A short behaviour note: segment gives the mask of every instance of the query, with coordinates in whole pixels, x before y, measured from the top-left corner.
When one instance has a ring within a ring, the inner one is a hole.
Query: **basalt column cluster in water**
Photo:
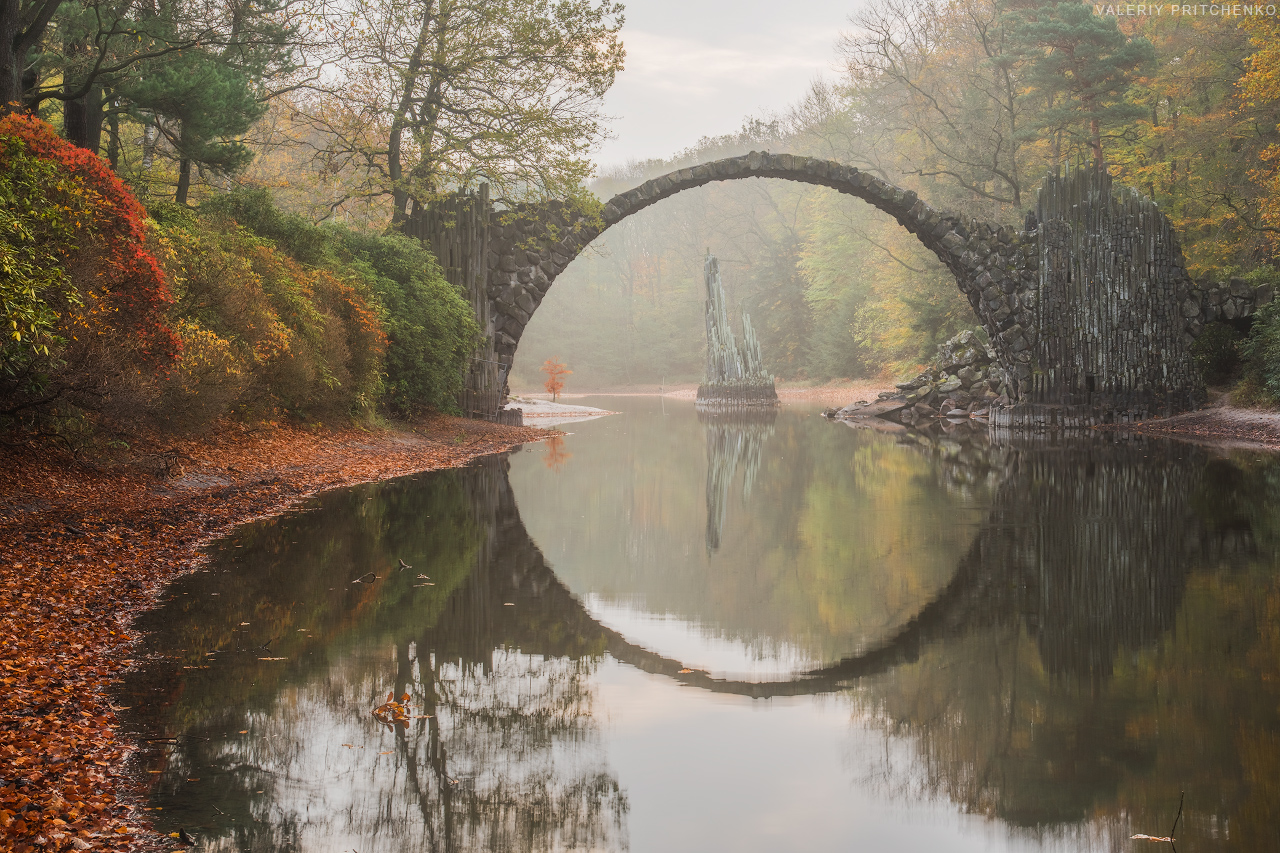
[[[717,259],[708,251],[704,263],[704,277],[706,289],[705,319],[707,335],[706,369],[704,379],[697,392],[697,405],[700,410],[778,405],[778,401],[773,378],[764,368],[761,348],[747,313],[742,311],[742,341],[738,342],[729,322],[725,294]]]

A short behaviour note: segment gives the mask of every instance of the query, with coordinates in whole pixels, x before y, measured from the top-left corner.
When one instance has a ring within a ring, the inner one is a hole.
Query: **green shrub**
[[[361,416],[371,413],[380,402],[386,337],[377,300],[359,275],[340,276],[327,269],[305,266],[227,219],[192,216],[167,209],[158,211],[167,247],[165,262],[178,297],[177,311],[183,322],[183,339],[192,343],[191,359],[185,355],[165,386],[167,417],[174,425],[190,428],[234,407],[264,415],[280,409],[303,416]]]
[[[400,235],[379,235],[345,230],[337,232],[345,259],[365,276],[381,301],[388,336],[385,401],[390,412],[404,417],[427,408],[455,412],[465,369],[479,339],[479,330],[468,300],[445,280],[433,255],[414,240]]]
[[[232,192],[202,204],[201,215],[229,230],[237,225],[266,240],[300,264],[321,268],[358,290],[370,304],[376,303],[386,335],[385,357],[381,357],[380,403],[392,414],[407,416],[426,409],[453,411],[462,386],[464,370],[477,343],[479,331],[467,299],[445,280],[433,255],[418,242],[400,235],[363,232],[332,225],[319,226],[275,207],[264,189]],[[293,362],[279,364],[279,383],[299,390],[309,385],[313,375],[325,382],[350,383],[329,366],[336,361],[336,352],[321,362],[306,362],[300,353]],[[293,306],[284,313],[299,320],[301,329],[316,327],[306,321],[307,310],[287,283],[290,279],[261,269],[263,285],[276,301]],[[345,341],[350,357],[363,366],[370,363],[369,341],[357,335]],[[315,348],[341,347],[341,342],[331,339],[326,346],[314,335],[309,339]],[[370,382],[358,381],[362,401],[375,392]],[[354,303],[338,301],[330,310],[350,313]],[[364,321],[351,318],[358,328]]]
[[[1241,383],[1233,393],[1233,397],[1237,402],[1247,405],[1271,404],[1280,399],[1280,303],[1272,302],[1255,314],[1249,336],[1239,344],[1239,351],[1245,361]]]

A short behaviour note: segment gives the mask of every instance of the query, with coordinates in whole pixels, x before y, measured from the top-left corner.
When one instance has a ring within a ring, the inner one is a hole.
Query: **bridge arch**
[[[1031,299],[1023,298],[1036,287],[1036,235],[933,208],[913,192],[888,183],[864,171],[837,162],[795,155],[754,152],[681,169],[648,181],[607,201],[598,218],[582,216],[560,200],[523,206],[494,214],[490,225],[485,288],[489,331],[497,360],[509,368],[524,330],[558,275],[601,233],[624,219],[672,195],[717,181],[753,178],[773,178],[826,187],[863,200],[893,218],[941,260],[955,278],[990,337],[1000,363],[1011,377],[1030,377],[1030,348],[1035,342]]]
[[[940,259],[952,274],[986,332],[1011,394],[1012,405],[992,412],[993,425],[1032,429],[1143,418],[1193,408],[1203,398],[1203,385],[1188,346],[1210,320],[1246,317],[1273,297],[1269,288],[1252,289],[1237,279],[1229,287],[1192,283],[1172,225],[1155,203],[1132,190],[1113,188],[1109,173],[1089,166],[1048,173],[1037,195],[1036,212],[1022,231],[935,208],[909,191],[845,164],[795,155],[755,152],[673,171],[614,197],[592,216],[558,200],[493,211],[484,186],[478,197],[462,193],[421,212],[405,225],[405,232],[429,243],[450,280],[467,291],[486,340],[467,372],[461,406],[468,415],[501,420],[509,372],[523,332],[556,278],[590,242],[614,224],[674,194],[716,181],[761,177],[823,186],[861,199],[890,216]]]

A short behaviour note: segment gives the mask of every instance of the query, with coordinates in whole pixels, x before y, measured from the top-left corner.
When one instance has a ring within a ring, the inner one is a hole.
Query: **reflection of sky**
[[[688,667],[705,671],[718,678],[741,680],[757,680],[785,678],[819,666],[822,662],[789,643],[764,639],[750,645],[739,639],[726,637],[716,629],[667,614],[659,615],[647,611],[641,606],[607,601],[596,595],[590,594],[583,598],[583,604],[595,619],[645,649],[682,662]]]
[[[690,851],[896,851],[956,853],[1047,849],[1038,842],[1012,836],[999,824],[980,817],[960,815],[949,804],[891,799],[867,773],[868,765],[884,761],[886,752],[909,762],[904,745],[850,718],[849,706],[837,697],[760,700],[710,694],[609,661],[596,672],[596,710],[605,730],[609,766],[623,784],[630,804],[628,821],[631,850],[636,853]],[[1061,850],[1087,849],[1064,842]]]
[[[394,647],[370,646],[335,662],[323,676],[283,689],[271,709],[249,715],[240,726],[246,733],[227,732],[214,749],[218,766],[240,770],[236,775],[267,795],[255,798],[255,818],[272,826],[294,828],[299,851],[431,849],[430,838],[443,835],[441,784],[451,785],[455,805],[454,838],[460,841],[473,832],[479,837],[458,844],[455,850],[488,849],[484,839],[521,836],[519,799],[525,798],[524,818],[539,810],[535,802],[565,805],[580,818],[555,822],[556,808],[534,819],[553,849],[569,849],[565,839],[591,823],[574,787],[608,771],[590,709],[591,691],[575,689],[590,669],[565,660],[550,660],[496,650],[485,670],[443,663],[432,680],[428,661],[415,661],[416,685],[409,687],[415,714],[423,712],[422,676],[450,701],[435,708],[443,740],[445,782],[432,770],[429,725],[423,718],[391,732],[369,712],[386,699],[395,669]],[[222,787],[207,767],[174,763],[169,771],[206,778],[205,794]],[[612,816],[607,804],[594,832],[604,835],[602,850],[625,849],[625,843],[608,841]],[[241,850],[237,838],[209,838],[207,850]],[[469,805],[486,818],[469,830],[462,816]]]
[[[447,711],[443,714],[451,775],[473,791],[527,796],[544,774],[569,783],[603,770],[619,782],[628,805],[623,833],[599,847],[575,847],[562,835],[548,850],[691,851],[886,851],[967,853],[1090,848],[1075,837],[1044,841],[1010,834],[1001,823],[958,813],[949,803],[905,797],[883,784],[885,765],[912,765],[911,747],[851,714],[849,701],[839,696],[762,700],[711,694],[638,671],[607,657],[591,674],[581,704],[580,735],[558,738],[520,756],[502,750],[513,731],[504,734]],[[431,849],[432,825],[439,839],[439,792],[431,784],[426,735],[416,723],[407,737],[427,791],[423,800],[410,782],[403,739],[379,726],[367,713],[388,687],[374,672],[393,665],[393,657],[371,648],[334,664],[325,676],[283,691],[270,711],[249,716],[246,736],[230,737],[219,752],[226,764],[260,767],[268,798],[259,801],[258,818],[296,828],[297,851]],[[463,686],[466,676],[450,665],[442,668],[443,684],[459,685],[456,695],[474,710],[496,707],[484,697],[542,694],[558,666],[510,652],[496,652],[488,678]],[[224,851],[241,849],[226,835],[205,848]],[[459,849],[487,849],[479,838]]]

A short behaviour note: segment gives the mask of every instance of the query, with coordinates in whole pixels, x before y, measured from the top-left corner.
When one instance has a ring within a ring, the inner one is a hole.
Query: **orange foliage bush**
[[[383,357],[387,343],[378,306],[360,283],[351,283],[330,270],[304,265],[229,221],[169,211],[162,226],[165,266],[171,271],[185,333],[201,346],[201,357],[183,358],[176,375],[166,386],[165,416],[171,423],[191,428],[237,406],[265,416],[277,408],[312,415],[362,414],[374,410],[381,390]]]
[[[551,394],[553,402],[557,400],[559,392],[563,389],[564,384],[560,377],[573,373],[566,365],[553,358],[548,358],[540,370],[548,375],[545,385],[547,392]]]
[[[80,198],[62,200],[66,213],[75,216],[75,240],[62,248],[70,275],[86,303],[75,323],[88,333],[127,336],[127,346],[156,367],[171,361],[181,349],[180,339],[168,320],[167,310],[173,301],[164,273],[147,246],[146,211],[97,155],[61,139],[50,125],[34,117],[12,114],[0,119],[0,136],[16,142],[39,158],[55,162],[75,179]]]

